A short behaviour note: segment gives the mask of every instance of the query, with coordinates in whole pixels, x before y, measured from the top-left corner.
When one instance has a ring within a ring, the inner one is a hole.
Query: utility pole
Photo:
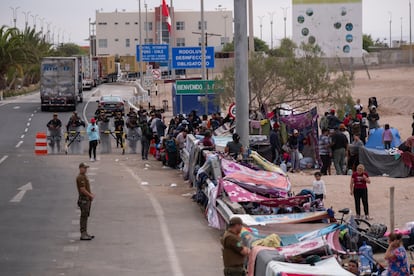
[[[249,112],[249,102],[248,69],[247,65],[248,63],[248,51],[247,28],[247,0],[234,0],[234,21],[235,31],[234,35],[235,53],[235,82],[236,114],[236,132],[241,136],[241,142],[246,150],[249,146],[249,127],[247,123],[249,120],[248,116]]]
[[[286,29],[287,13],[288,7],[281,7],[281,8],[283,11],[284,29],[284,37],[286,40],[287,35],[286,34]]]
[[[388,11],[390,12],[388,12],[390,16],[389,21],[389,48],[392,48],[392,12]]]
[[[270,12],[268,13],[270,18],[271,32],[271,49],[273,49],[273,19],[275,12]]]
[[[11,8],[13,14],[13,18],[14,28],[16,28],[17,20],[17,10],[21,7],[17,6],[19,7],[10,7],[10,10]]]
[[[412,50],[412,32],[411,27],[412,29],[411,14],[411,0],[409,0],[409,38],[410,42],[409,51],[410,51],[409,56],[409,60],[411,66],[412,64],[413,57]]]
[[[206,56],[205,37],[205,28],[204,9],[204,0],[200,0],[201,20],[201,62],[202,80],[206,80]],[[208,115],[208,90],[205,86],[205,114]]]
[[[399,44],[400,48],[402,47],[403,35],[403,17],[400,18],[401,22],[401,26],[400,30],[401,28],[400,41],[400,46]]]
[[[258,17],[260,21],[260,39],[263,40],[262,35],[263,21],[264,16],[258,16]]]
[[[28,18],[30,14],[30,11],[24,12],[25,11],[21,12],[24,14],[25,18],[25,29],[29,28],[28,27]]]
[[[142,84],[143,73],[142,66],[142,49],[143,45],[142,40],[142,28],[141,11],[141,0],[138,0],[139,12],[139,19],[138,17],[139,25],[139,45],[140,43],[139,52],[139,58],[140,62],[139,64],[140,80],[141,86]]]
[[[147,10],[148,6],[145,0],[144,4],[145,10],[145,44],[149,43],[148,42],[148,15]]]
[[[33,28],[36,29],[37,17],[39,16],[37,14],[35,15],[31,15],[31,16],[33,20]]]
[[[93,63],[92,59],[93,45],[92,34],[91,30],[92,24],[90,16],[89,18],[89,44],[90,42],[89,49],[89,76],[90,80],[94,81],[94,79],[93,75],[94,75],[92,71],[93,71],[92,63]]]
[[[252,1],[254,0],[248,0],[249,8],[249,39],[248,37],[249,45],[249,53],[250,55],[255,52],[254,43],[254,38],[253,21],[253,5]]]

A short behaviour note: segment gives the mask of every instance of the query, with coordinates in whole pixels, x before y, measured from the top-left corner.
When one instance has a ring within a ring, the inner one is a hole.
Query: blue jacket
[[[90,122],[87,127],[87,133],[89,141],[100,140],[99,129],[99,127],[95,124],[91,124]]]

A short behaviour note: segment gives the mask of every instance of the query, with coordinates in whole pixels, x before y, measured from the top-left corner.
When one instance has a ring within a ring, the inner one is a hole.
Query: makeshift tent
[[[366,148],[383,150],[384,146],[382,141],[382,137],[384,130],[384,128],[377,128],[379,129],[374,129],[370,130],[370,133],[368,139],[365,146]],[[400,135],[397,129],[393,128],[390,128],[393,135],[393,140],[391,144],[391,147],[397,147],[401,144],[401,140]]]
[[[292,114],[288,116],[284,116],[280,117],[280,122],[286,126],[288,133],[292,133],[293,129],[297,129],[300,134],[300,139],[303,143],[303,148],[302,153],[304,157],[310,157],[314,162],[319,159],[318,146],[318,125],[317,118],[318,120],[317,108],[315,107],[308,111],[303,113],[297,114],[292,112]]]
[[[391,155],[386,152],[387,151],[381,150],[367,149],[363,147],[359,147],[359,162],[364,165],[366,170],[370,176],[382,175],[386,175],[397,178],[402,177],[408,177],[410,173],[410,168],[404,163],[403,159],[398,155]]]
[[[280,275],[287,276],[291,275],[312,276],[321,275],[352,276],[352,273],[342,268],[338,263],[334,257],[318,262],[313,266],[306,264],[298,264],[275,261],[269,261],[266,271],[266,276],[275,275]]]

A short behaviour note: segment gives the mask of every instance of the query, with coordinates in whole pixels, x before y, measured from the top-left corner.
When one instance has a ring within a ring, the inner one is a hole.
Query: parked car
[[[98,107],[104,110],[106,114],[112,116],[116,112],[120,112],[124,114],[125,107],[124,109],[125,101],[121,96],[116,96],[110,95],[112,96],[102,96],[98,101],[97,99]]]

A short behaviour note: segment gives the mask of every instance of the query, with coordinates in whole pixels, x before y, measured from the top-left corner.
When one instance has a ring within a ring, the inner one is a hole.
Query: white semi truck
[[[41,100],[41,111],[47,111],[51,108],[63,108],[72,110],[76,110],[77,103],[83,101],[82,84],[82,77],[79,58],[75,57],[46,57],[42,59],[41,66],[40,94]]]

